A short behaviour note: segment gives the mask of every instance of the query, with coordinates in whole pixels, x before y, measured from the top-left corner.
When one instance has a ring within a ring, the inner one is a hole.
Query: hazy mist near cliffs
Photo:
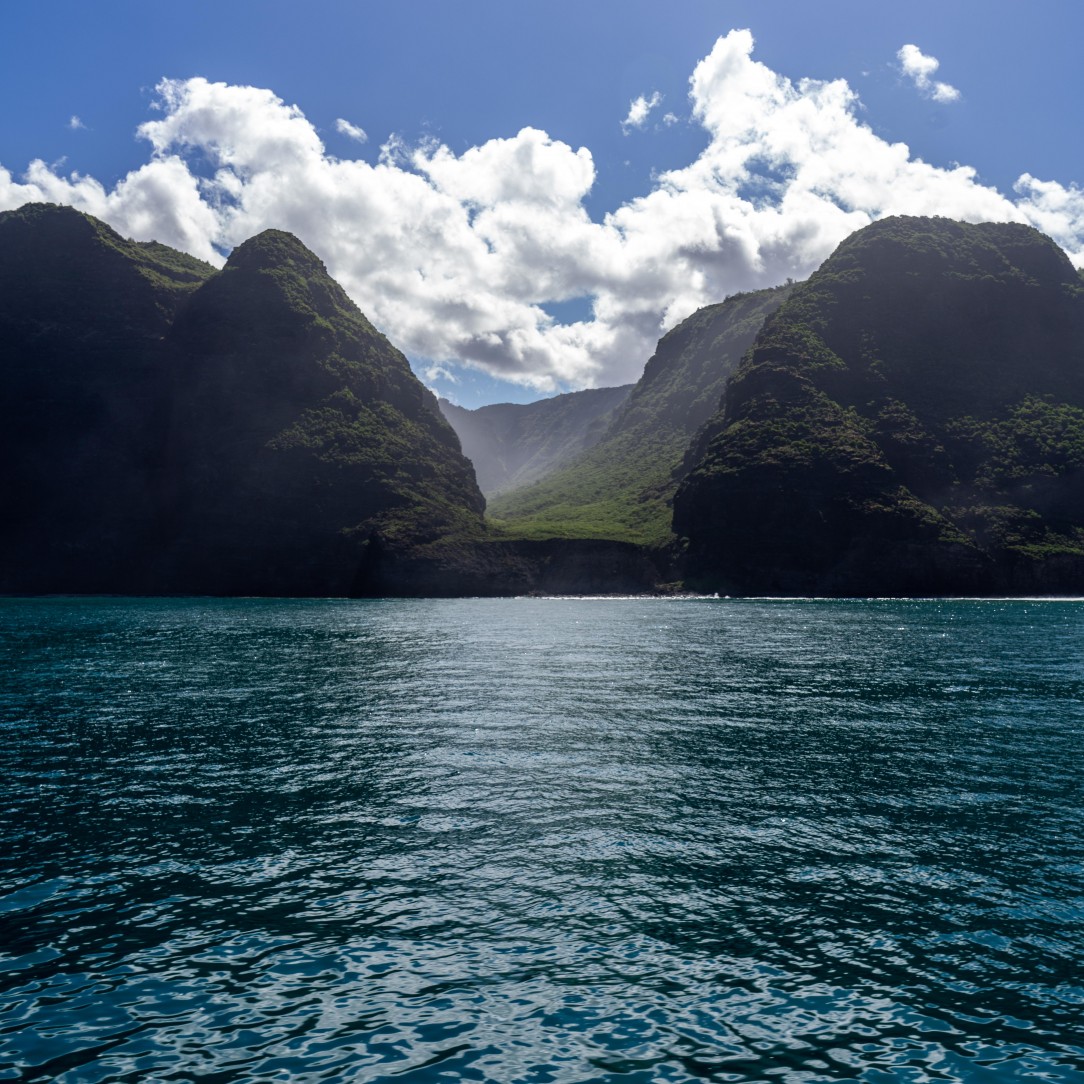
[[[632,390],[632,384],[616,388],[591,389],[565,394],[528,404],[493,404],[469,411],[444,399],[439,401],[441,411],[458,435],[464,452],[474,463],[479,486],[487,498],[527,485],[549,474],[600,440],[613,416]]]

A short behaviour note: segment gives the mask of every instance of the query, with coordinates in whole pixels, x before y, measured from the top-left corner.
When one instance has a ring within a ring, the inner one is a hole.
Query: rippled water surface
[[[762,1081],[1084,1080],[1084,602],[737,602],[709,600],[212,601],[46,599],[0,602],[0,1079],[83,1081]]]

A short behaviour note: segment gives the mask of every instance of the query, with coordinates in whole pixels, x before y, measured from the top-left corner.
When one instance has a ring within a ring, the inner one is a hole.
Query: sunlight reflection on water
[[[87,1081],[164,1079],[365,1081],[398,1074],[412,1080],[562,1081],[1084,1079],[1078,1027],[1084,1004],[1084,832],[1081,815],[1084,607],[1056,603],[571,600],[360,602],[51,599],[1,602],[5,774],[0,786],[0,1079]]]

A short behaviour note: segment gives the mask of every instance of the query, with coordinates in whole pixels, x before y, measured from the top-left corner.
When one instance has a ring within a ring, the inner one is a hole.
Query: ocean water
[[[0,1081],[871,1081],[1084,1081],[1084,603],[1067,601],[880,601],[578,600],[336,601],[43,599],[0,601]]]

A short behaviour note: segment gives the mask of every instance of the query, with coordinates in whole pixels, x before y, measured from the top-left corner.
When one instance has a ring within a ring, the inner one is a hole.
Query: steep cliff
[[[379,531],[386,545],[408,547],[457,531],[479,529],[484,502],[454,434],[400,352],[378,333],[325,271],[319,260],[291,235],[268,230],[235,249],[224,269],[196,292],[167,338],[175,384],[169,446],[170,574],[178,584],[231,593],[347,594],[370,535]]]
[[[161,245],[127,242],[104,224],[68,208],[34,204],[0,215],[0,452],[5,465],[0,477],[4,524],[0,534],[0,591],[122,590],[135,579],[151,541],[163,447],[159,436],[170,393],[162,342],[180,308],[215,268]]]
[[[271,230],[239,246],[221,271],[160,245],[128,243],[103,224],[67,208],[31,205],[0,215],[0,342],[3,358],[0,438],[8,467],[2,480],[9,525],[0,537],[0,590],[332,595],[349,593],[374,535],[393,550],[411,548],[447,534],[481,532],[484,501],[452,431],[402,356],[371,326],[312,254],[293,236]]]
[[[1078,274],[1055,243],[1027,226],[894,217],[853,234],[766,324],[749,356],[730,382],[722,409],[706,428],[689,457],[693,467],[675,499],[674,529],[688,540],[687,575],[698,586],[737,592],[914,593],[1080,590],[1084,585],[1084,295]]]

